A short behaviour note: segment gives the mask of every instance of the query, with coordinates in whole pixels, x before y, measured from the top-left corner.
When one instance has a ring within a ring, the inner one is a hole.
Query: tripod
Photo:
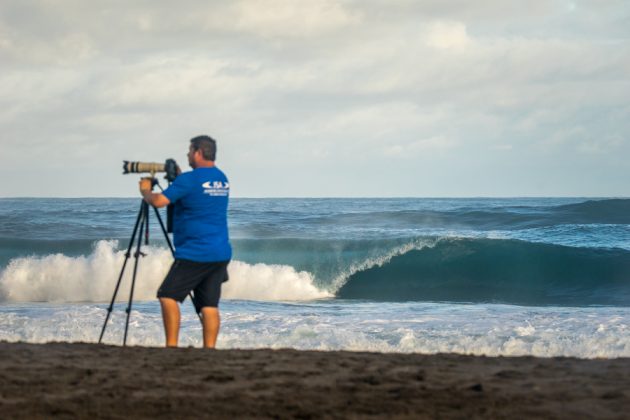
[[[131,256],[131,252],[135,239],[136,243],[136,249],[133,255],[135,259],[128,303],[126,310],[126,320],[123,341],[123,346],[126,346],[129,322],[133,299],[136,278],[139,260],[140,256],[147,256],[141,250],[142,240],[144,234],[145,245],[148,245],[149,237],[149,205],[146,201],[142,200],[134,228],[120,273],[110,304],[107,310],[107,315],[101,331],[98,343],[101,343],[113,308],[128,261]],[[163,233],[172,254],[174,255],[174,249],[167,232],[161,217],[156,207],[153,207]],[[190,300],[195,306],[195,300],[193,294],[189,293]],[[200,320],[202,318],[198,313]]]

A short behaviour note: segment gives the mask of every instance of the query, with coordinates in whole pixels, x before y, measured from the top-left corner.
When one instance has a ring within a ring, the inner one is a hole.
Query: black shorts
[[[158,298],[164,297],[171,298],[181,303],[191,291],[194,291],[194,302],[197,312],[200,312],[202,307],[218,307],[218,303],[221,295],[221,287],[222,283],[228,280],[228,276],[227,267],[230,261],[212,262],[198,262],[180,259],[176,259],[173,263],[166,277],[158,290],[157,295]]]

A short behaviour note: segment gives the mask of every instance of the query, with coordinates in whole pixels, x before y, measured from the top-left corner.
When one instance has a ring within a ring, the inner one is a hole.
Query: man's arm
[[[142,178],[140,182],[140,192],[146,202],[151,205],[157,208],[161,208],[166,206],[170,204],[170,200],[164,195],[160,193],[152,193],[152,178]]]

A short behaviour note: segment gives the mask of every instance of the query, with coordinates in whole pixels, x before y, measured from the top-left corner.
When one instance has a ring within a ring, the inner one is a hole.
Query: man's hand
[[[142,177],[139,183],[139,189],[141,193],[148,192],[152,191],[153,185],[153,178],[149,177]]]
[[[143,177],[140,181],[139,186],[140,192],[146,202],[153,206],[157,208],[161,208],[169,204],[170,202],[167,197],[160,193],[153,193],[152,191],[155,179],[150,177]]]

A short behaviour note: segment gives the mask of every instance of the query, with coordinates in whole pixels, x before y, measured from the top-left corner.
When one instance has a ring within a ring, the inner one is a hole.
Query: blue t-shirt
[[[213,262],[231,260],[232,251],[228,236],[227,213],[229,194],[229,183],[223,172],[215,167],[202,167],[179,175],[174,181],[163,193],[174,206],[173,225],[173,232],[175,251],[175,258],[201,262]]]

